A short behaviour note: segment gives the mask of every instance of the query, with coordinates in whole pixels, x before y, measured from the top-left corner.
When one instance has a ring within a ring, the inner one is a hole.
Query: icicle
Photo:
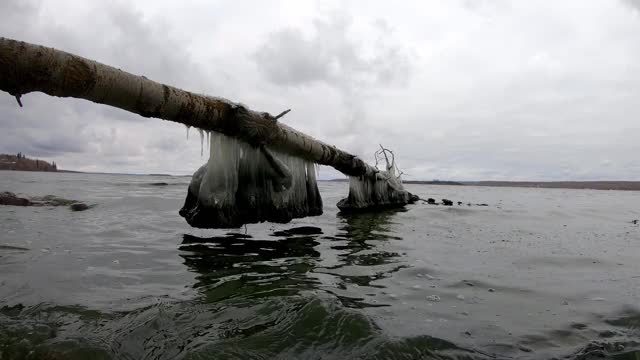
[[[238,141],[234,138],[221,135],[214,138],[209,150],[210,154],[207,164],[207,170],[204,176],[199,190],[200,200],[206,206],[226,205],[235,203],[235,193],[238,187],[238,157],[239,148]]]
[[[315,165],[297,157],[291,156],[263,147],[256,147],[213,131],[210,135],[210,156],[208,162],[195,173],[192,179],[184,206],[180,212],[191,226],[203,228],[221,228],[238,227],[248,223],[256,223],[266,221],[285,223],[297,218],[322,214],[322,201],[317,187]]]
[[[316,171],[318,167],[316,164],[309,162],[306,163],[307,186],[307,199],[309,211],[309,215],[321,215],[323,210],[323,206],[321,197],[317,186]]]
[[[200,135],[201,149],[201,158],[203,155],[203,148],[204,138],[204,134],[202,129],[198,129],[199,135]]]

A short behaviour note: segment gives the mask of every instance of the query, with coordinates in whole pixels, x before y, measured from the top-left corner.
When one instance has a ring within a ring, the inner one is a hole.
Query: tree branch
[[[375,173],[375,169],[353,155],[317,140],[276,121],[267,113],[253,111],[242,105],[220,98],[201,95],[150,80],[143,76],[137,76],[107,65],[55,49],[0,37],[0,89],[16,97],[32,92],[42,92],[52,96],[79,98],[115,107],[147,117],[157,118],[176,122],[206,130],[219,132],[255,145],[264,144],[273,149],[320,164],[331,166],[347,175],[356,176]],[[287,111],[278,115],[275,119],[285,115]]]

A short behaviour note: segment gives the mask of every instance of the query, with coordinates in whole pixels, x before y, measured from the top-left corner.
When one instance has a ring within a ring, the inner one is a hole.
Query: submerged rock
[[[73,211],[83,211],[89,209],[89,206],[85,204],[80,202],[77,202],[70,205],[70,209]]]
[[[149,185],[154,186],[168,186],[169,184],[165,182],[155,182],[153,183],[149,183]]]
[[[33,205],[31,201],[30,200],[26,198],[22,198],[17,196],[13,193],[9,192],[1,192],[0,195],[0,205],[23,206],[29,206]]]
[[[69,206],[72,211],[81,211],[89,209],[91,207],[77,200],[73,200],[57,197],[53,195],[48,195],[40,197],[34,197],[30,198],[19,197],[13,193],[9,192],[2,192],[0,195],[0,205],[21,206]]]

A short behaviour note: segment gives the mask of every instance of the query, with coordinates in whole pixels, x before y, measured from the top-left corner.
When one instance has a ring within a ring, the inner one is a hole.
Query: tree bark
[[[25,94],[38,91],[52,96],[81,98],[97,103],[109,105],[147,117],[152,117],[177,122],[185,125],[222,133],[255,145],[265,145],[285,153],[304,158],[319,164],[331,166],[349,176],[360,176],[378,171],[353,155],[317,140],[278,122],[277,118],[265,112],[253,111],[244,106],[225,99],[197,94],[152,81],[143,76],[137,76],[107,65],[72,54],[55,49],[0,37],[0,89],[16,97],[21,107],[20,97]]]

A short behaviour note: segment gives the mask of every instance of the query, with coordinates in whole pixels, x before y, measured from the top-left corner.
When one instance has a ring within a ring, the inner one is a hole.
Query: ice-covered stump
[[[253,146],[231,137],[211,131],[210,138],[210,156],[208,162],[195,172],[189,186],[186,201],[180,213],[191,226],[202,228],[226,228],[237,227],[250,223],[269,222],[285,223],[297,218],[322,215],[322,201],[317,187],[314,164],[300,158],[273,151],[263,146]]]
[[[399,207],[413,203],[419,198],[405,190],[402,184],[401,178],[401,174],[396,175],[397,169],[393,153],[381,146],[381,150],[376,153],[376,166],[378,161],[378,156],[384,156],[386,163],[386,171],[379,171],[355,177],[350,177],[348,197],[343,199],[338,202],[337,207],[344,212],[354,212]],[[392,160],[389,161],[387,153],[391,154]]]
[[[338,202],[337,206],[341,211],[346,212],[366,211],[371,210],[399,207],[412,203],[416,201],[416,197],[407,191],[403,189],[402,184],[393,180],[386,171],[383,171],[371,176],[350,177],[349,189],[349,193],[348,197],[343,199]]]

